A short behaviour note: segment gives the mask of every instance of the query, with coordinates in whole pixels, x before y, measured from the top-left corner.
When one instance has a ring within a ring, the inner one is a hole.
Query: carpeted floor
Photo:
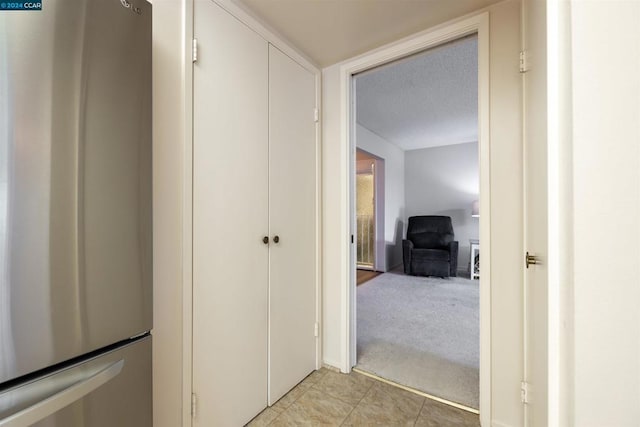
[[[399,270],[383,274],[357,287],[357,367],[363,370],[404,385],[477,409],[479,388],[479,281],[460,278],[447,279],[406,276]]]

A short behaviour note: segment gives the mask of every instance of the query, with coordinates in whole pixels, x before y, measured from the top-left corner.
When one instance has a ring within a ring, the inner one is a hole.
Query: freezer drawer
[[[0,427],[21,427],[25,426],[50,427],[152,427],[151,353],[151,336],[143,338],[82,362],[19,385],[0,393]]]

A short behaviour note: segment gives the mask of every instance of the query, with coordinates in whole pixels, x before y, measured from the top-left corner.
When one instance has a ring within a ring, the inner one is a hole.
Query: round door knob
[[[278,235],[274,236],[273,239],[274,243],[279,243],[280,239]]]
[[[269,240],[268,236],[264,236],[262,240],[264,244],[268,244]]]

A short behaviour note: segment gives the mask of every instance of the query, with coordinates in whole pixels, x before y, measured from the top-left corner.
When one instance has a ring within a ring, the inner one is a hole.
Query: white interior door
[[[270,195],[269,210],[270,247],[269,304],[269,404],[273,403],[316,368],[316,338],[314,332],[316,317],[316,150],[316,124],[314,119],[315,97],[315,76],[271,45],[269,51],[269,160],[269,191]]]
[[[531,265],[525,270],[525,381],[528,385],[527,402],[525,406],[525,425],[531,427],[548,426],[548,357],[548,244],[547,129],[547,98],[546,1],[528,0],[524,3],[524,49],[526,53],[528,69],[524,74],[524,105],[525,197],[525,249],[531,255],[536,257],[537,264]]]
[[[261,241],[268,232],[268,46],[266,41],[210,0],[195,1],[194,32],[199,44],[199,57],[194,65],[193,232],[193,390],[197,395],[199,409],[193,425],[200,426],[242,426],[267,406],[267,308],[268,246]]]

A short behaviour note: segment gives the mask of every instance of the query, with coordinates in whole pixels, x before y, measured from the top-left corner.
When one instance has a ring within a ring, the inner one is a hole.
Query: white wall
[[[173,427],[182,425],[182,339],[183,335],[182,262],[182,230],[184,128],[183,111],[184,88],[182,78],[182,0],[154,0],[153,5],[153,166],[154,310],[153,349],[153,387],[154,427]]]
[[[402,243],[405,227],[405,163],[404,151],[361,125],[356,125],[356,146],[384,160],[384,170],[385,188],[384,193],[385,209],[384,213],[385,223],[385,271],[402,264]]]
[[[574,1],[571,6],[572,71],[573,169],[573,203],[571,215],[573,220],[573,299],[565,306],[563,316],[574,327],[572,388],[573,426],[637,426],[640,418],[640,100],[640,3],[635,1],[604,2]]]
[[[523,371],[522,340],[522,242],[522,171],[520,75],[519,70],[520,30],[520,1],[512,0],[500,3],[487,9],[490,16],[490,110],[492,244],[493,258],[491,269],[491,300],[492,364],[491,387],[492,400],[491,419],[495,426],[521,426],[523,419],[523,409],[520,399],[520,383]],[[345,333],[341,328],[342,305],[347,303],[342,271],[346,271],[349,259],[343,244],[349,237],[349,230],[342,217],[349,204],[346,191],[348,154],[341,144],[341,136],[345,125],[341,120],[343,113],[340,101],[340,63],[323,69],[323,339],[323,359],[326,364],[340,366],[348,344]]]
[[[470,246],[469,239],[479,239],[479,219],[471,217],[472,202],[479,199],[479,185],[478,142],[405,151],[405,193],[407,225],[409,216],[424,215],[445,215],[451,217],[456,239],[459,243],[458,270],[469,272]]]
[[[341,285],[341,272],[349,263],[350,254],[342,250],[342,239],[349,239],[349,231],[343,228],[342,214],[349,203],[346,197],[346,189],[342,184],[347,178],[345,172],[348,162],[347,154],[340,145],[341,112],[340,101],[340,79],[339,66],[333,66],[322,70],[322,132],[323,136],[322,155],[322,230],[322,353],[323,363],[335,367],[339,367],[346,344],[341,327],[341,304],[346,303]]]

